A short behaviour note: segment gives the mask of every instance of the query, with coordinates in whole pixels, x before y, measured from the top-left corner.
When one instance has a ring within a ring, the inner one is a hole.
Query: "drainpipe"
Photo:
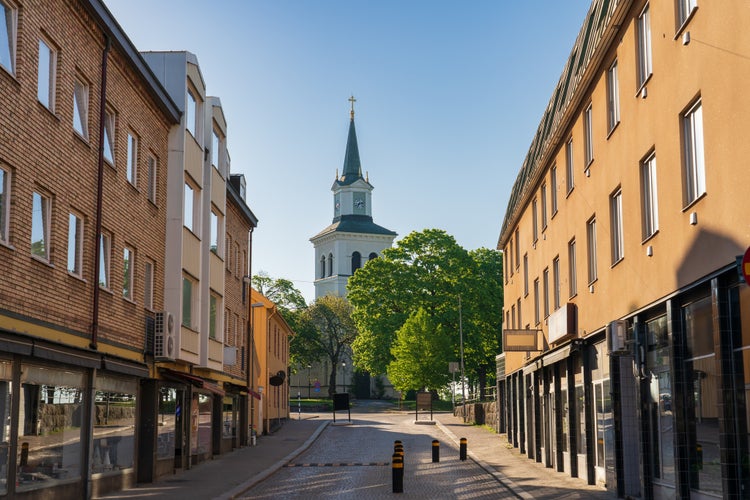
[[[98,164],[98,173],[97,196],[95,230],[95,237],[94,241],[95,247],[94,278],[93,283],[94,287],[92,321],[91,340],[89,347],[94,350],[98,348],[99,306],[100,287],[99,284],[100,276],[99,271],[102,258],[100,244],[102,220],[103,187],[104,165],[104,137],[106,113],[107,60],[111,45],[110,37],[105,34],[105,46],[102,55],[100,104],[99,139]]]

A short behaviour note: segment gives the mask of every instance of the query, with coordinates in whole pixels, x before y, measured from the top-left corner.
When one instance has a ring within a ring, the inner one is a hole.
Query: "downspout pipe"
[[[102,258],[101,251],[102,208],[103,200],[104,154],[104,140],[106,112],[107,68],[108,55],[111,48],[111,38],[105,34],[105,46],[102,53],[100,107],[99,134],[98,167],[97,194],[94,244],[95,248],[93,306],[92,317],[91,340],[89,347],[94,350],[98,350],[99,308],[100,286],[100,267]]]

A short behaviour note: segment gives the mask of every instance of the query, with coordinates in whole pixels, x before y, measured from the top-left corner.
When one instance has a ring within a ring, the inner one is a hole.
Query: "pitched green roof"
[[[350,123],[342,175],[337,181],[342,185],[349,185],[362,178],[362,172],[355,127],[354,120],[352,116]]]
[[[343,216],[335,218],[332,224],[310,239],[313,240],[331,233],[340,232],[352,233],[369,234],[393,236],[397,236],[396,232],[387,229],[374,223],[371,216],[357,215],[343,215]]]

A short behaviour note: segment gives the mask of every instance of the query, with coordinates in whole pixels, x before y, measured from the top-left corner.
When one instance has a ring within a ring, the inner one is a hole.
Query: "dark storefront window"
[[[12,363],[9,361],[0,361],[0,419],[1,419],[0,432],[0,494],[7,494],[8,456],[11,437],[10,432],[10,426],[12,411],[11,405],[12,399],[12,387],[11,383],[12,371]]]
[[[587,449],[586,432],[585,404],[583,378],[582,364],[580,355],[576,355],[574,359],[575,400],[576,428],[575,438],[577,446],[577,454],[584,455]]]
[[[18,472],[16,491],[25,491],[49,487],[79,479],[81,475],[81,425],[83,417],[85,390],[83,373],[59,367],[52,368],[32,365],[22,365],[20,403],[19,407],[18,452],[17,462]]]
[[[135,380],[99,375],[96,379],[95,409],[93,443],[93,454],[91,460],[91,467],[92,473],[118,473],[122,470],[132,468],[134,464],[134,451],[136,416],[136,404],[137,384]]]
[[[236,433],[238,417],[239,401],[239,396],[225,396],[223,399],[223,412],[222,436],[225,438],[231,438],[236,437]]]
[[[670,371],[670,354],[666,314],[656,318],[646,322],[647,364],[647,372],[650,377],[649,406],[648,416],[650,457],[653,462],[652,467],[653,478],[671,484],[675,483],[674,440],[673,397]]]
[[[603,469],[606,464],[606,454],[614,455],[614,426],[612,408],[609,365],[609,358],[606,353],[606,342],[600,342],[589,349],[593,388],[593,395],[595,403],[595,430],[596,452],[596,466]]]
[[[191,455],[203,455],[211,452],[212,402],[212,397],[202,393],[193,393],[191,409]]]
[[[561,371],[560,380],[561,389],[560,394],[560,408],[562,428],[561,429],[561,441],[560,445],[562,453],[568,452],[569,432],[569,408],[567,384],[568,377],[563,368]]]
[[[721,460],[719,444],[718,405],[717,391],[718,387],[714,350],[713,311],[711,297],[706,296],[683,307],[683,318],[687,349],[685,363],[688,380],[692,381],[692,399],[688,407],[688,418],[694,422],[695,436],[691,436],[688,441],[694,449],[689,455],[691,459],[690,466],[693,472],[691,488],[720,495],[722,491],[721,474]]]
[[[182,408],[181,407],[181,401],[178,397],[178,392],[175,388],[167,387],[161,387],[159,397],[159,411],[157,427],[157,459],[174,459],[175,453],[177,430],[177,421],[181,419]]]

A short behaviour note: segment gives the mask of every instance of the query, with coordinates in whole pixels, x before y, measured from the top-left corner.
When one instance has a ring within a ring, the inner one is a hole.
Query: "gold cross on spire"
[[[353,121],[354,118],[354,104],[356,101],[356,100],[352,94],[348,100],[351,103],[351,107],[350,116]]]

